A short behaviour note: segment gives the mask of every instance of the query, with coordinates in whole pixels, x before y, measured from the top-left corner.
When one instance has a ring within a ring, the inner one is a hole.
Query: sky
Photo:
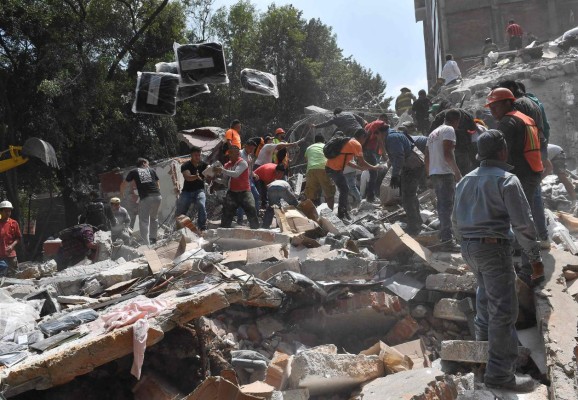
[[[332,27],[345,57],[352,56],[362,65],[381,75],[387,83],[386,95],[395,97],[400,93],[399,89],[405,86],[409,88],[416,94],[419,89],[427,89],[426,67],[422,23],[415,23],[413,0],[299,0],[275,0],[277,6],[289,4],[302,11],[305,19],[318,18],[325,24]],[[268,5],[274,3],[270,0],[250,0],[262,11],[266,11]],[[215,8],[233,5],[238,0],[215,0]]]

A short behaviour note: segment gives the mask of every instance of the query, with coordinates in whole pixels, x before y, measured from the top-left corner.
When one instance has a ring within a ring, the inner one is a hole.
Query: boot
[[[502,389],[509,390],[520,393],[527,392],[531,392],[534,390],[535,386],[534,380],[529,376],[523,375],[525,376],[514,376],[510,382],[498,384],[493,384],[486,379],[485,385],[489,388]]]

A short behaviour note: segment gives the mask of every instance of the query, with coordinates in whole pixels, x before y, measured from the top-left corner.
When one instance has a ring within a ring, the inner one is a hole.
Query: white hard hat
[[[13,206],[11,202],[6,200],[1,202],[0,203],[0,209],[13,209]]]

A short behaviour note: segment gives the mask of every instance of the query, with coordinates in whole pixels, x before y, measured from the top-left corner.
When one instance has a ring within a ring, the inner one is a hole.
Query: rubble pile
[[[49,262],[35,266],[24,265],[22,271],[36,268],[30,279],[4,278],[1,291],[0,324],[3,334],[0,375],[4,396],[21,399],[101,393],[103,387],[117,386],[118,398],[159,399],[171,398],[208,399],[372,399],[387,391],[396,399],[410,393],[413,398],[443,399],[472,398],[467,393],[483,394],[473,382],[477,366],[487,360],[487,342],[474,342],[474,326],[476,281],[459,254],[436,252],[433,233],[412,238],[403,231],[403,214],[395,206],[382,208],[365,202],[355,213],[354,223],[347,224],[335,217],[324,205],[317,208],[306,200],[296,208],[289,206],[275,209],[277,228],[270,230],[212,228],[200,236],[185,227],[151,248],[139,248],[141,256],[130,261],[109,259],[54,272]],[[547,383],[548,365],[560,361],[529,343],[521,349],[520,369]],[[520,313],[519,326],[537,332],[534,299],[531,290],[519,281]],[[578,271],[570,267],[560,269],[560,276],[575,277]],[[424,222],[435,221],[435,211],[424,212]],[[98,238],[101,247],[111,246],[107,236]],[[431,203],[428,190],[421,197]],[[539,329],[551,326],[546,318]]]

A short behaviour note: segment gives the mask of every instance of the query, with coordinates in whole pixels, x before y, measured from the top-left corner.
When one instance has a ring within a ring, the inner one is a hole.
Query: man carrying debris
[[[536,233],[522,185],[516,176],[508,172],[512,167],[506,163],[509,157],[509,150],[503,134],[496,130],[490,130],[481,134],[478,141],[478,157],[482,165],[464,177],[457,186],[452,220],[456,236],[461,242],[462,255],[469,266],[475,273],[478,285],[476,299],[476,341],[489,341],[489,358],[483,380],[488,387],[513,390],[519,392],[533,391],[534,383],[530,376],[514,376],[518,345],[515,325],[518,314],[518,301],[516,291],[516,274],[513,267],[511,240],[511,228],[537,273],[543,270],[540,254],[540,244],[535,240]]]
[[[523,31],[520,25],[516,24],[514,20],[510,19],[506,28],[506,32],[509,37],[509,50],[517,50],[522,48]]]
[[[125,208],[121,206],[121,201],[119,197],[114,197],[110,199],[110,204],[114,217],[116,220],[116,225],[111,228],[111,239],[113,243],[118,239],[122,240],[125,245],[130,245],[130,228],[131,219],[128,212]]]
[[[149,167],[149,163],[147,159],[143,158],[137,158],[137,168],[129,172],[121,185],[120,193],[125,193],[124,187],[129,183],[135,180],[140,200],[138,217],[139,219],[139,231],[142,241],[147,245],[156,243],[158,227],[158,213],[162,199],[159,179],[155,171]]]
[[[176,216],[186,215],[192,203],[194,203],[197,209],[197,225],[199,230],[203,231],[207,229],[206,223],[207,219],[206,207],[205,206],[206,200],[205,183],[205,179],[202,172],[209,166],[201,160],[201,148],[193,146],[190,151],[191,156],[189,161],[181,165],[181,170],[184,180],[183,187],[177,203]]]
[[[366,138],[362,144],[364,157],[367,162],[371,164],[376,164],[379,162],[380,158],[385,156],[385,136],[389,129],[389,117],[385,114],[381,114],[375,121],[368,123],[365,127],[367,134]],[[367,185],[367,189],[364,197],[370,202],[375,201],[375,196],[380,194],[380,186],[386,174],[380,174],[376,171],[369,170],[369,181]]]
[[[420,180],[424,173],[424,163],[421,152],[419,154],[415,152],[414,145],[405,133],[389,130],[385,139],[385,146],[392,169],[392,174],[390,183],[390,187],[394,189],[400,189],[402,204],[407,217],[407,228],[404,230],[411,235],[416,235],[421,231],[422,219],[421,221],[419,202],[417,195],[417,191]]]
[[[273,206],[281,207],[281,200],[284,200],[288,204],[296,207],[299,203],[297,198],[288,182],[282,179],[272,181],[267,187],[268,205],[263,218],[262,228],[269,229],[273,220],[274,212]]]
[[[259,222],[253,196],[251,195],[249,180],[249,167],[246,161],[240,157],[240,148],[232,145],[229,150],[229,154],[230,160],[222,167],[216,167],[215,172],[229,177],[228,188],[223,207],[221,222],[221,227],[226,228],[230,228],[238,206],[242,208],[247,216],[251,229],[259,229]]]
[[[321,135],[315,135],[314,143],[307,148],[305,152],[305,157],[307,161],[305,196],[315,204],[319,206],[320,193],[322,192],[326,203],[331,210],[333,210],[334,204],[335,186],[328,176],[325,170],[327,159],[323,153],[323,149],[325,145],[325,138]]]
[[[453,251],[458,248],[453,240],[451,226],[451,217],[454,204],[455,183],[460,180],[462,176],[455,159],[454,150],[456,143],[456,135],[455,131],[459,125],[461,113],[456,109],[446,111],[444,124],[437,128],[428,136],[425,157],[426,170],[434,189],[437,200],[437,211],[440,224],[440,233],[439,238],[442,245],[442,250]]]
[[[491,38],[485,38],[485,43],[482,50],[482,61],[487,57],[490,52],[498,52],[498,47],[493,41]]]
[[[409,88],[405,87],[400,89],[401,94],[396,98],[395,107],[396,113],[398,117],[401,117],[404,113],[409,112],[412,108],[413,103],[416,99],[414,95]]]
[[[349,188],[343,172],[345,167],[355,158],[357,164],[361,169],[365,169],[377,171],[380,167],[367,163],[363,156],[362,146],[359,140],[363,140],[366,133],[364,129],[358,129],[355,133],[353,138],[342,142],[337,139],[344,139],[342,132],[336,132],[333,141],[341,146],[335,157],[328,157],[326,149],[332,142],[325,144],[324,153],[327,157],[327,160],[325,169],[327,174],[333,181],[339,190],[338,215],[339,219],[350,219],[348,211],[348,200]]]
[[[267,186],[275,180],[283,179],[286,171],[285,166],[282,164],[268,163],[261,166],[253,171],[253,178],[256,182],[257,189],[258,189],[261,201],[261,208],[266,208],[268,200],[267,193]]]
[[[316,129],[327,127],[331,125],[337,126],[335,132],[339,131],[344,132],[346,136],[351,137],[357,130],[361,129],[365,126],[366,122],[362,117],[354,113],[349,112],[345,112],[340,108],[336,108],[334,111],[334,117],[323,123],[311,126]]]
[[[17,221],[11,218],[13,207],[10,201],[5,200],[0,203],[0,262],[6,263],[5,267],[13,272],[17,269],[18,263],[15,248],[21,240],[22,237],[19,225]],[[9,272],[0,268],[0,274],[7,272]]]
[[[448,86],[453,84],[457,82],[457,80],[463,78],[459,67],[456,61],[453,60],[453,55],[449,53],[446,57],[446,62],[442,70],[441,74],[445,81],[445,85]]]
[[[514,104],[516,99],[510,90],[503,88],[496,88],[490,92],[487,98],[487,105],[498,122],[498,129],[502,132],[507,143],[508,157],[508,162],[513,166],[512,173],[518,177],[530,206],[534,204],[532,200],[539,189],[543,167],[541,159],[539,134],[535,122],[528,116],[515,109]],[[521,278],[529,283],[530,275],[528,260],[522,252],[522,270],[520,274]],[[531,208],[534,214],[535,208]]]
[[[429,118],[429,110],[431,106],[431,103],[426,94],[425,90],[420,90],[418,93],[418,99],[414,102],[412,106],[412,110],[413,116],[417,126],[418,131],[424,135],[427,135],[429,132],[430,123]]]

